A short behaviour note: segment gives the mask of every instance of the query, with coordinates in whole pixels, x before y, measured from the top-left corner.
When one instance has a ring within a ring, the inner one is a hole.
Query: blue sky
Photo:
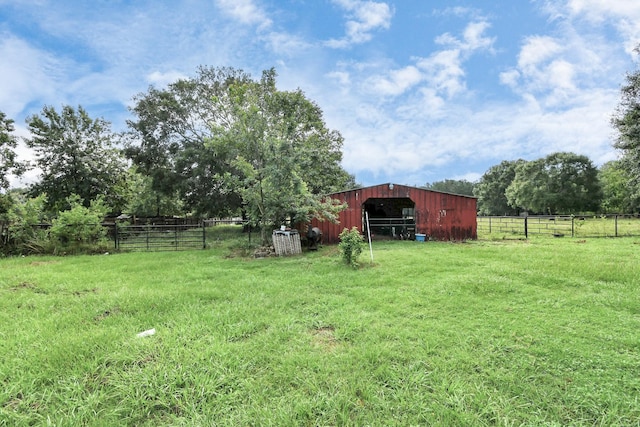
[[[94,117],[105,117],[116,131],[125,129],[133,96],[153,85],[160,87],[179,78],[193,76],[198,65],[235,67],[251,73],[257,80],[263,69],[276,68],[279,90],[300,89],[323,109],[326,125],[344,135],[343,165],[364,186],[387,182],[416,185],[447,179],[477,180],[488,168],[504,160],[535,159],[559,150],[587,155],[597,165],[616,158],[612,145],[614,133],[609,122],[617,104],[625,73],[637,69],[637,56],[633,50],[640,42],[640,0],[504,0],[500,1],[412,0],[367,1],[357,0],[37,0],[0,0],[0,110],[16,121],[17,135],[27,136],[25,117],[39,113],[44,105],[82,105]],[[22,159],[31,155],[21,146]]]

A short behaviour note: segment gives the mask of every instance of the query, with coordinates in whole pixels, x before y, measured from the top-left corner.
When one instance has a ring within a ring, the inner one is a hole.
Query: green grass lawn
[[[374,264],[365,251],[358,271],[344,265],[334,245],[291,258],[253,259],[234,255],[245,252],[246,244],[212,237],[209,250],[68,257],[35,257],[0,259],[0,426],[29,425],[274,425],[444,425],[558,425],[640,425],[640,239],[534,239],[527,241],[483,241],[464,243],[374,242]],[[156,334],[139,339],[135,334],[153,328]]]

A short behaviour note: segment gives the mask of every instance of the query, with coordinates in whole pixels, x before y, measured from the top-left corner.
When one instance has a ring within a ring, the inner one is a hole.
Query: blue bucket
[[[426,238],[426,234],[415,233],[415,240],[417,241],[424,242]]]

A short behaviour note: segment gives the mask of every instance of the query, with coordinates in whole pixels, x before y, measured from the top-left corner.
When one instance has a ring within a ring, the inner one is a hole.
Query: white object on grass
[[[137,336],[138,337],[145,337],[150,336],[155,334],[156,332],[155,328],[138,333]]]

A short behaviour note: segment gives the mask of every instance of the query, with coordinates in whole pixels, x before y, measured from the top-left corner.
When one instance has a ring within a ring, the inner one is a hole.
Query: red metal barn
[[[426,239],[462,241],[477,238],[476,205],[477,200],[473,197],[446,193],[415,187],[392,184],[383,184],[334,193],[326,196],[347,203],[348,208],[339,214],[339,223],[321,222],[315,219],[311,223],[311,227],[318,227],[322,230],[324,243],[339,243],[339,235],[345,227],[349,229],[355,226],[363,233],[367,233],[366,218],[368,217],[373,238],[413,239],[417,233],[426,234]]]

